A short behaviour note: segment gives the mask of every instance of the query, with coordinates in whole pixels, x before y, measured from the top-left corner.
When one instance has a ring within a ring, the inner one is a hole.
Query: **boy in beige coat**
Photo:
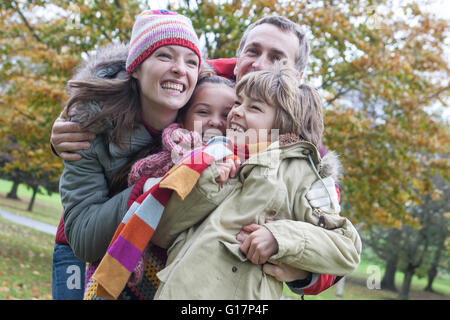
[[[196,186],[185,200],[169,202],[151,242],[164,247],[170,246],[167,267],[158,273],[161,284],[156,294],[155,299],[280,299],[282,292],[283,284],[262,271],[262,263],[284,263],[309,272],[343,276],[350,273],[358,266],[361,249],[361,242],[357,231],[348,219],[335,215],[324,215],[310,206],[305,196],[311,185],[336,161],[334,153],[330,152],[321,161],[317,148],[321,142],[323,129],[322,108],[319,95],[312,87],[298,84],[293,70],[283,67],[276,71],[261,71],[248,74],[239,82],[236,89],[238,100],[229,115],[227,137],[232,139],[237,145],[247,144],[249,153],[242,162],[236,179],[227,179],[229,172],[236,168],[233,163],[215,163],[203,172]],[[208,217],[176,236],[184,227],[171,220],[188,211],[194,220],[198,217]],[[235,238],[242,225],[263,225],[242,244]],[[257,134],[249,141],[252,132]]]

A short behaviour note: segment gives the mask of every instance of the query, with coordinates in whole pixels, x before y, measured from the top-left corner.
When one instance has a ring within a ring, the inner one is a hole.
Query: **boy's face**
[[[250,72],[264,70],[271,70],[274,66],[275,62],[282,59],[287,59],[289,65],[295,68],[296,55],[299,48],[299,41],[296,35],[292,32],[282,30],[271,24],[265,23],[255,27],[249,33],[244,46],[238,58],[234,72],[236,77],[237,82],[246,74]]]
[[[195,131],[202,135],[204,143],[208,142],[213,136],[223,136],[226,132],[227,116],[232,107],[234,102],[236,99],[235,90],[224,84],[205,83],[199,86],[194,95],[193,100],[191,105],[186,113],[183,123],[184,128],[190,131]]]
[[[238,145],[265,142],[270,142],[271,134],[271,130],[274,126],[276,115],[276,108],[271,106],[260,100],[255,100],[243,95],[238,98],[228,115],[227,124],[227,137],[231,139],[234,144]]]

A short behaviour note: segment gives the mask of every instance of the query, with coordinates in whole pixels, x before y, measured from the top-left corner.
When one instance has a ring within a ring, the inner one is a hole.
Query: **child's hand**
[[[240,249],[252,263],[257,264],[262,264],[266,263],[271,256],[278,252],[278,244],[276,240],[268,229],[263,226],[255,224],[251,224],[243,227],[242,231],[236,236],[237,240],[242,242]]]
[[[222,185],[227,182],[229,178],[234,178],[241,164],[239,159],[234,160],[230,158],[223,162],[217,162],[216,165],[219,175],[216,179],[216,182],[221,185]]]

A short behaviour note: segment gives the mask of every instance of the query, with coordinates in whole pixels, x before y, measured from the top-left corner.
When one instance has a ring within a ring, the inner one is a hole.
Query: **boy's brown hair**
[[[286,62],[282,60],[274,70],[268,70],[252,72],[244,76],[238,83],[236,87],[236,92],[238,97],[245,95],[254,100],[261,101],[271,106],[276,108],[275,128],[279,130],[279,134],[294,134],[300,137],[300,138],[313,144],[318,148],[320,147],[324,128],[322,110],[322,100],[316,89],[309,85],[304,84],[300,84],[299,72],[288,66]]]

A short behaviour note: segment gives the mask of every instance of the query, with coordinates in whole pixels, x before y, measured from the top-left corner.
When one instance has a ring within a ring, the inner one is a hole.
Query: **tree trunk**
[[[384,290],[388,290],[392,291],[397,292],[397,289],[395,285],[395,274],[397,270],[398,254],[395,254],[395,256],[393,256],[387,261],[386,265],[386,269],[383,278],[381,282],[381,288]]]
[[[35,200],[39,186],[33,186],[32,190],[33,190],[32,198],[31,199],[29,203],[27,211],[30,211],[31,212],[33,208]]]
[[[434,256],[433,261],[429,270],[428,271],[428,282],[426,287],[424,290],[429,292],[433,292],[432,285],[434,280],[437,275],[437,271],[441,256],[442,251],[444,248],[447,234],[447,230],[445,222],[445,220],[443,220],[441,224],[445,226],[445,228],[439,235],[439,243]]]
[[[428,282],[426,288],[423,290],[429,292],[434,292],[432,288],[432,285],[435,278],[437,274],[437,265],[436,267],[433,263],[433,266],[429,269],[428,274]]]
[[[20,182],[15,180],[13,180],[13,185],[10,191],[7,195],[7,198],[14,199],[19,199],[17,195],[18,185],[19,187]]]
[[[390,245],[391,250],[391,254],[387,255],[386,264],[386,269],[383,278],[381,282],[381,288],[387,290],[397,292],[395,285],[395,275],[397,268],[398,259],[399,253],[399,243],[401,239],[401,231],[395,228],[391,228],[389,232],[388,241]]]
[[[400,294],[399,293],[398,299],[403,300],[408,300],[412,279],[415,272],[415,267],[409,264],[406,269],[404,274],[404,278]]]

